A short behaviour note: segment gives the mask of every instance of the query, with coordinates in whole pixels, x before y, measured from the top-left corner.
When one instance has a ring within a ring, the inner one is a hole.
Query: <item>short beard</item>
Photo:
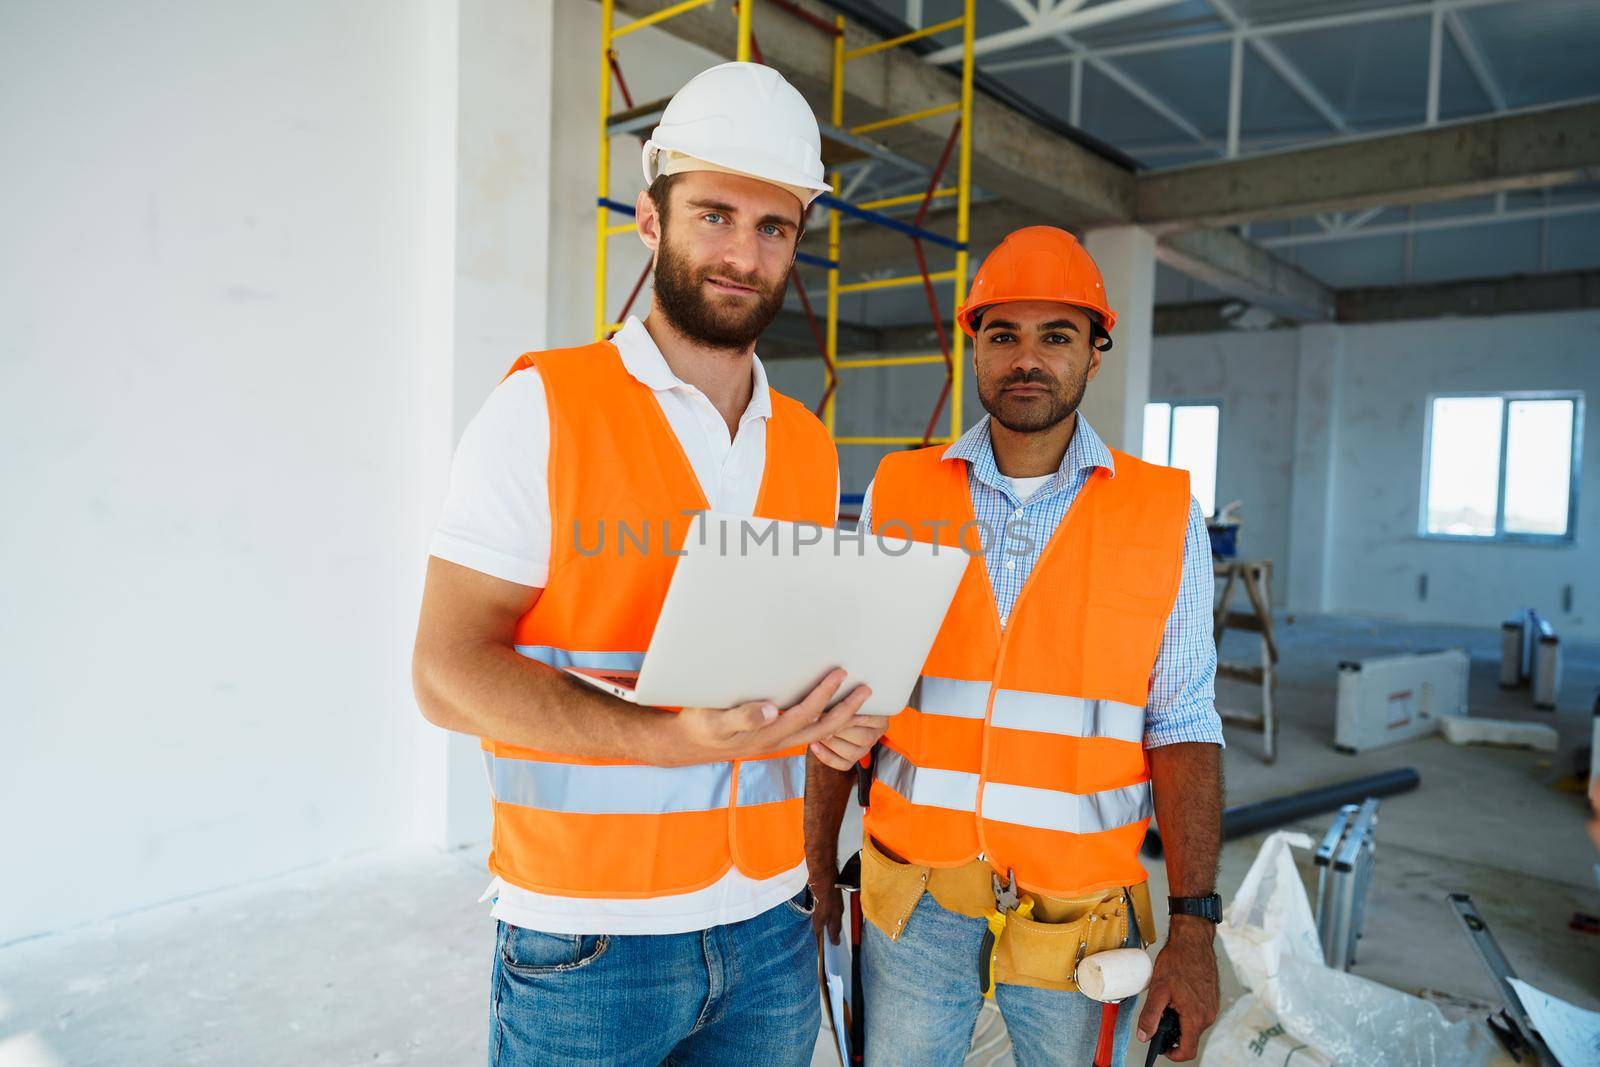
[[[1013,374],[993,384],[979,380],[979,398],[984,408],[994,420],[1007,429],[1016,433],[1038,433],[1058,425],[1076,412],[1086,391],[1087,375],[1059,382],[1037,369],[1031,372]],[[1027,409],[1007,411],[1002,393],[1005,387],[1023,382],[1041,384],[1050,388],[1049,405],[1042,410]]]
[[[751,347],[774,320],[783,307],[788,275],[778,285],[769,287],[756,275],[738,275],[725,268],[696,270],[666,239],[659,246],[654,278],[654,305],[680,334],[709,348],[740,352]],[[736,298],[724,298],[705,292],[705,283],[713,273],[738,284],[749,286],[757,291],[759,300],[752,306],[728,306]]]

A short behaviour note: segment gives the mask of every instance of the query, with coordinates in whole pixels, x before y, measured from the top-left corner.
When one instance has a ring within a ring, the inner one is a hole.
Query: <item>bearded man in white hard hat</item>
[[[637,197],[638,234],[654,254],[655,305],[643,321],[631,317],[610,342],[522,355],[465,432],[454,462],[449,498],[432,546],[414,661],[414,684],[423,715],[439,726],[481,737],[493,789],[492,916],[498,920],[489,1044],[490,1064],[808,1064],[821,1026],[800,811],[806,749],[838,769],[853,765],[882,734],[887,720],[857,714],[870,692],[860,686],[836,701],[845,673],[836,669],[800,703],[785,710],[763,701],[726,709],[637,707],[567,673],[639,669],[692,511],[705,510],[832,525],[838,506],[838,456],[825,429],[801,404],[770,389],[753,344],[779,310],[807,205],[825,186],[817,122],[800,94],[768,67],[730,62],[699,74],[673,98],[643,152],[647,189]],[[671,532],[653,552],[621,536],[617,525]],[[784,606],[751,602],[752,640],[760,640],[759,618]]]

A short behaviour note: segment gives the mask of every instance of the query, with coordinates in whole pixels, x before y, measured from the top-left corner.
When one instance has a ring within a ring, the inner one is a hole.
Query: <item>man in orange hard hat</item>
[[[1020,1063],[1121,1063],[1134,1023],[1135,998],[1148,981],[1149,995],[1136,1025],[1145,1040],[1169,1009],[1179,1017],[1182,1037],[1170,1058],[1190,1060],[1219,1007],[1213,926],[1221,919],[1215,881],[1220,838],[1222,732],[1215,708],[1211,562],[1204,520],[1183,472],[1108,448],[1077,409],[1109,348],[1116,320],[1097,265],[1070,233],[1037,225],[1010,234],[983,264],[957,320],[970,337],[984,418],[953,444],[891,454],[881,461],[861,519],[871,529],[966,548],[972,559],[907,707],[895,717],[874,754],[861,862],[867,1063],[923,1066],[961,1063],[985,997],[996,999]],[[835,843],[852,776],[812,761],[807,787],[807,845],[818,929],[838,940]],[[1160,818],[1170,889],[1170,931],[1152,970],[1143,949],[1156,935],[1139,849],[1153,811]]]
[[[646,187],[636,198],[639,236],[655,257],[653,307],[644,321],[631,317],[609,341],[521,356],[465,432],[454,460],[449,497],[432,546],[414,658],[415,689],[423,714],[437,726],[481,737],[493,792],[492,913],[496,926],[488,1049],[490,1065],[703,1063],[801,1066],[810,1062],[820,1022],[800,819],[806,746],[845,768],[865,753],[887,725],[882,717],[856,715],[870,691],[840,692],[845,672],[832,671],[805,700],[784,710],[762,700],[727,709],[641,707],[583,683],[562,669],[639,670],[694,510],[832,524],[838,506],[837,453],[824,427],[803,405],[771,389],[753,345],[781,307],[807,204],[826,187],[817,123],[803,97],[773,69],[733,62],[700,73],[670,101],[643,152]],[[745,607],[758,640],[760,618],[786,608],[753,598]],[[621,526],[664,534],[630,550]]]

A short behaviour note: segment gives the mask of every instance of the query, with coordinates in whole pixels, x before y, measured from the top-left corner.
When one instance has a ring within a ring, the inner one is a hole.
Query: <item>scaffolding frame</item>
[[[818,199],[829,208],[827,258],[834,264],[828,268],[823,399],[818,413],[839,446],[912,447],[952,441],[963,431],[963,387],[962,360],[965,336],[953,317],[966,297],[971,189],[971,117],[973,97],[975,0],[964,0],[962,15],[891,38],[846,50],[843,15],[835,17],[830,124],[854,137],[953,113],[955,117],[943,150],[923,192],[851,204],[841,199],[842,173],[837,167],[829,177],[832,192]],[[958,28],[963,32],[959,100],[948,103],[845,127],[844,102],[847,65],[852,61]],[[943,363],[946,378],[921,436],[884,434],[839,436],[836,431],[840,371],[860,369],[905,367]],[[938,353],[845,358],[838,351],[838,301],[842,295],[916,285],[923,287],[939,341]],[[918,267],[916,274],[841,284],[843,214],[907,235],[911,240]],[[933,201],[952,197],[957,201],[957,232],[953,240],[922,228]],[[925,242],[954,252],[954,268],[936,272],[928,270]],[[950,315],[941,314],[934,283],[954,285]],[[886,209],[916,203],[919,209],[910,223],[881,213]],[[957,156],[957,177],[954,185],[941,184],[953,149]],[[949,434],[936,437],[934,432],[948,400]]]
[[[865,138],[868,134],[948,115],[955,116],[943,150],[923,192],[852,203],[842,196],[842,167],[835,164],[828,178],[831,189],[813,202],[828,208],[826,258],[797,252],[796,262],[821,267],[828,273],[823,322],[820,326],[798,269],[789,273],[824,364],[824,390],[816,411],[838,446],[911,447],[953,441],[962,431],[964,335],[954,317],[966,297],[971,190],[971,134],[976,0],[963,0],[963,15],[898,36],[847,50],[844,16],[835,16],[831,24],[785,0],[765,1],[833,38],[831,121],[822,125],[824,138],[871,157],[905,165],[905,158]],[[601,29],[593,328],[595,340],[607,339],[621,327],[650,274],[647,262],[615,320],[607,314],[608,245],[611,238],[636,231],[636,222],[613,223],[612,215],[635,216],[634,206],[610,198],[611,136],[646,128],[651,114],[635,107],[615,54],[616,39],[712,4],[717,0],[683,0],[619,26],[615,22],[615,0],[601,0]],[[956,101],[845,127],[844,81],[849,62],[959,28],[963,34],[959,97]],[[842,370],[944,365],[946,378],[921,435],[836,435],[837,403]],[[924,289],[940,349],[929,354],[843,356],[838,347],[838,307],[842,295],[914,286]],[[905,235],[911,242],[919,270],[902,276],[841,283],[842,219],[847,216]],[[764,62],[752,28],[753,0],[733,0],[737,29],[737,60]],[[933,202],[952,198],[957,203],[957,227],[954,239],[923,227]],[[929,271],[925,243],[955,253],[951,269]],[[952,284],[953,302],[948,316],[941,311],[934,285]],[[886,211],[914,204],[919,208],[909,222]],[[613,81],[628,111],[613,115]],[[956,182],[943,184],[953,153],[956,158]],[[934,434],[948,405],[948,434]],[[859,494],[845,494],[846,502],[859,502]]]

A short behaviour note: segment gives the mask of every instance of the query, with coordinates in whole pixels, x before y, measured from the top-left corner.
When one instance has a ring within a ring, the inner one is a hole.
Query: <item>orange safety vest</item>
[[[710,886],[734,866],[753,879],[772,877],[802,862],[803,746],[750,759],[668,768],[622,759],[594,759],[528,748],[486,738],[481,741],[492,785],[494,821],[489,868],[509,883],[539,892],[575,897],[646,898],[687,892]],[[549,578],[535,605],[516,623],[515,644],[521,654],[557,667],[639,670],[677,560],[694,512],[709,508],[694,471],[651,389],[630,375],[610,341],[582,347],[523,355],[509,373],[535,371],[545,380],[551,423],[550,497],[552,520]],[[823,425],[799,403],[773,391],[766,431],[765,472],[754,510],[759,517],[832,525],[836,511],[837,453]]]
[[[1069,898],[1140,883],[1148,877],[1136,857],[1152,812],[1148,767],[1142,741],[1149,680],[1181,578],[1183,542],[1190,500],[1187,471],[1149,464],[1114,450],[1115,474],[1097,467],[1045,547],[1002,630],[979,541],[964,460],[943,460],[942,446],[887,456],[878,468],[873,490],[873,524],[881,534],[909,529],[913,539],[965,547],[973,555],[907,707],[894,718],[877,754],[865,829],[913,865],[954,868],[982,855],[999,872],[1014,870],[1018,884],[1036,893]]]

